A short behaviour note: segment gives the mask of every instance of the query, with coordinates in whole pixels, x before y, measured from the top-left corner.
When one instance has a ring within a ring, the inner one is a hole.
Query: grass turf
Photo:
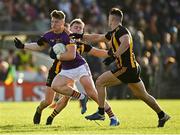
[[[97,105],[92,101],[88,101],[88,111],[83,115],[80,114],[79,102],[75,101],[70,101],[69,105],[53,120],[53,125],[47,126],[45,125],[47,117],[50,115],[53,109],[48,108],[43,111],[42,117],[40,125],[33,125],[32,121],[35,110],[39,102],[0,102],[0,134],[180,134],[180,100],[157,100],[161,106],[171,117],[171,118],[166,124],[164,128],[157,128],[157,121],[158,121],[156,113],[149,108],[146,104],[139,100],[113,100],[109,102],[114,112],[120,121],[120,126],[116,127],[109,127],[109,120],[106,114],[106,121],[98,121],[97,120],[98,124],[93,121],[89,121],[85,120],[84,116],[94,113],[97,109]]]

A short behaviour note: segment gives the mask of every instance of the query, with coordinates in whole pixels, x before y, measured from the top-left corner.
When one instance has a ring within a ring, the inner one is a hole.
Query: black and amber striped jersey
[[[61,62],[57,59],[55,59],[50,69],[49,68],[48,76],[46,82],[46,86],[52,87],[51,86],[52,82],[55,77],[61,70]]]
[[[112,47],[113,52],[116,52],[118,48],[121,44],[120,40],[118,39],[124,35],[128,34],[130,38],[130,43],[129,47],[123,54],[116,58],[116,63],[119,68],[124,67],[132,68],[136,68],[136,63],[135,56],[133,50],[133,42],[132,37],[130,33],[127,28],[124,27],[120,25],[112,31],[107,32],[105,36],[107,40],[109,40],[111,44],[111,49]]]
[[[90,52],[92,48],[92,46],[83,42],[76,42],[77,48],[77,52],[81,55],[85,52],[86,53]]]

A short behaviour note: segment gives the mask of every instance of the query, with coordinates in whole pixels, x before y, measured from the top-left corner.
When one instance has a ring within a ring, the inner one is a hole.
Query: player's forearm
[[[62,54],[61,53],[59,60],[64,61],[70,61],[74,59],[75,59],[76,55],[76,53],[72,53],[66,52]]]
[[[83,40],[96,43],[99,42],[105,42],[105,39],[104,39],[102,34],[84,34],[83,36]]]
[[[93,49],[88,53],[91,55],[95,56],[96,57],[105,58],[109,56],[108,53],[108,51],[107,50],[99,49]]]
[[[44,47],[46,46],[40,46],[35,42],[33,43],[25,43],[24,49],[27,50],[36,51],[40,51],[46,48]]]

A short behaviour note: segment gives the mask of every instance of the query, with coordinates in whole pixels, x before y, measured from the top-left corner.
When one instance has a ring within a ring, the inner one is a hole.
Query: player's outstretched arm
[[[108,51],[103,49],[100,49],[93,47],[88,54],[91,55],[95,56],[96,57],[105,58],[109,56],[108,53]]]
[[[98,42],[104,42],[108,41],[105,36],[104,34],[86,34],[82,33],[84,34],[72,33],[69,35],[71,38],[80,39],[82,39],[86,41],[97,43]]]
[[[104,34],[83,34],[83,40],[96,43],[99,42],[106,42],[107,40]]]
[[[25,43],[25,45],[24,49],[34,51],[41,51],[45,49],[46,47],[47,49],[47,45],[41,46],[40,46],[35,42],[31,43]]]
[[[40,41],[40,38],[37,42],[36,44],[36,42],[32,43],[22,43],[22,41],[20,39],[16,38],[14,40],[15,47],[19,49],[23,49],[35,51],[40,51],[48,47],[47,43]]]

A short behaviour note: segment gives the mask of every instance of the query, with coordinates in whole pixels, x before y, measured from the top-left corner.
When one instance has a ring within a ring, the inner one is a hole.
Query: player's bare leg
[[[73,82],[75,81],[65,76],[62,76],[58,74],[54,79],[52,83],[52,89],[58,93],[62,94],[66,96],[74,97],[76,99],[80,99],[80,100],[85,98],[85,94],[80,94],[82,93],[75,91],[77,90],[73,88],[75,82]]]
[[[47,118],[46,125],[51,125],[55,116],[57,116],[67,105],[70,98],[69,96],[62,96],[56,103],[56,107],[55,108],[49,117]],[[69,83],[69,86],[73,87],[74,86],[73,83]]]
[[[129,83],[128,86],[136,97],[142,100],[157,113],[159,119],[158,123],[158,127],[163,127],[165,123],[169,118],[170,120],[170,116],[169,116],[165,113],[164,113],[157,102],[154,97],[153,97],[149,94],[148,94],[146,90],[143,82],[141,81],[137,83]]]
[[[54,96],[54,90],[53,92],[52,88],[47,86],[45,92],[45,99],[44,100],[40,102],[40,104],[37,108],[33,118],[33,123],[35,124],[39,124],[41,119],[41,114],[43,110],[44,109],[52,103]]]
[[[106,71],[108,72],[104,72],[101,76],[99,76],[96,82],[96,87],[98,91],[99,106],[100,108],[104,108],[105,101],[106,97],[106,87],[117,85],[123,83],[113,75],[111,71]]]
[[[87,102],[87,98],[89,98],[84,94],[77,91],[76,90],[73,86],[74,86],[75,82],[75,81],[65,76],[62,76],[58,74],[54,79],[52,83],[52,87],[54,91],[55,90],[57,92],[66,96],[73,97],[73,98],[81,100],[81,102],[85,102],[85,103]]]
[[[82,77],[81,77],[80,81],[82,85],[84,88],[84,89],[89,97],[92,99],[98,104],[98,94],[94,84],[94,82],[91,76],[84,76]],[[112,110],[110,106],[107,102],[108,101],[105,101],[105,105],[104,109],[105,107],[105,112],[106,112],[110,119],[110,121],[114,121],[114,125],[112,124],[110,124],[111,126],[116,126],[118,122],[118,120]]]
[[[85,117],[86,119],[95,120],[104,120],[104,116],[106,101],[105,103],[106,95],[106,86],[110,86],[119,84],[122,82],[116,78],[115,77],[110,71],[108,71],[104,73],[99,77],[98,78],[96,82],[96,87],[98,91],[98,95],[99,103],[98,103],[99,105],[98,112],[95,113],[91,115]],[[110,126],[119,125],[119,122],[117,121],[113,121],[113,120],[110,122]],[[107,112],[109,111],[107,110],[106,110]]]
[[[53,90],[57,92],[58,93],[63,94],[61,95],[71,96],[73,92],[73,91],[70,87],[74,84],[74,80],[71,79],[67,77],[63,76],[62,76],[58,74],[58,76],[57,74],[53,81],[51,86]]]
[[[47,118],[46,125],[51,125],[55,116],[57,116],[68,104],[68,100],[69,102],[70,97],[66,96],[61,97],[58,101],[57,100],[56,106],[54,110],[51,115]]]
[[[54,98],[54,96],[55,92],[53,91],[51,87],[47,87],[46,90],[45,95],[45,99],[42,101],[41,101],[39,106],[38,107],[40,112],[42,112],[43,108],[44,109],[51,104]]]
[[[60,94],[56,92],[54,96],[54,99],[49,107],[49,108],[53,108],[53,110],[56,106],[57,101],[61,98],[61,94]]]

